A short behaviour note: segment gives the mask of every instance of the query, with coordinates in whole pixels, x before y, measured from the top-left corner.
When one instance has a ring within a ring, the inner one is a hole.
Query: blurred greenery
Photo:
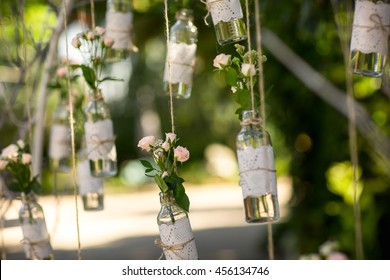
[[[348,120],[326,102],[312,92],[265,49],[267,61],[264,65],[266,88],[273,88],[266,96],[267,127],[273,141],[278,177],[291,177],[293,194],[289,203],[290,210],[288,217],[275,228],[276,258],[298,258],[300,254],[306,254],[318,251],[318,247],[327,240],[339,240],[342,250],[351,258],[355,258],[353,205],[351,205],[351,172],[348,136]],[[171,131],[168,98],[162,94],[162,80],[165,55],[163,0],[133,0],[134,20],[134,43],[140,51],[131,55],[132,73],[124,100],[109,102],[113,117],[120,172],[118,177],[107,179],[106,184],[113,191],[127,191],[148,182],[135,174],[143,174],[136,159],[147,156],[136,147],[139,140],[147,130],[162,134]],[[195,15],[194,23],[198,27],[199,35],[197,57],[192,95],[189,100],[174,100],[175,129],[181,144],[191,151],[191,160],[178,170],[187,182],[200,184],[209,181],[238,180],[237,173],[227,177],[222,177],[210,172],[205,152],[208,146],[215,143],[225,146],[231,151],[235,151],[235,138],[240,128],[239,122],[234,113],[237,108],[223,75],[215,71],[212,64],[214,57],[221,52],[234,53],[233,45],[221,46],[217,44],[212,24],[205,26],[204,19],[207,13],[205,5],[198,1],[187,1]],[[46,45],[55,24],[55,17],[59,7],[44,0],[0,1],[0,147],[3,148],[20,137],[30,138],[29,116],[26,104],[31,104],[31,111],[35,110],[36,94],[43,62],[47,50]],[[345,89],[345,66],[330,1],[320,0],[294,0],[290,1],[261,1],[261,14],[262,26],[272,31],[299,56],[340,89]],[[390,171],[383,167],[373,151],[373,147],[362,134],[358,136],[359,170],[360,181],[359,188],[365,259],[390,259],[389,241],[390,229]],[[354,77],[355,99],[364,106],[378,127],[389,137],[390,131],[390,112],[389,99],[380,88],[380,79]],[[46,114],[46,130],[43,177],[46,193],[53,193],[53,175],[48,169],[47,149],[51,115],[58,100],[58,92],[49,92]],[[95,8],[96,22],[104,26],[105,1],[96,1]],[[71,193],[71,179],[62,174],[57,178],[61,188]],[[90,9],[86,0],[84,5],[78,5],[73,11],[72,19],[76,20],[78,14],[85,12],[88,16]],[[174,15],[181,2],[170,0],[170,24],[174,21]],[[261,240],[259,250],[266,250],[266,240]],[[10,71],[16,71],[17,75],[9,78]],[[14,78],[19,74],[24,76],[19,80]]]

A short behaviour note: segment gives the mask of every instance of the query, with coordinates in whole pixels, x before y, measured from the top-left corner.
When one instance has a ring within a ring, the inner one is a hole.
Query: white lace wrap
[[[237,150],[238,161],[240,173],[240,185],[242,189],[243,197],[246,198],[250,196],[258,197],[267,193],[277,195],[276,176],[276,172],[274,164],[274,157],[273,148],[269,145],[264,147],[256,148],[248,148],[244,150]]]
[[[99,177],[94,177],[91,175],[89,161],[87,160],[82,160],[78,162],[78,169],[79,189],[80,195],[84,195],[88,193],[96,193],[103,194],[103,178]]]
[[[195,57],[197,46],[196,44],[174,43],[171,42],[169,45],[169,56],[171,71],[171,73],[169,73],[168,61],[166,62],[164,74],[164,82],[168,82],[170,79],[172,84],[183,83],[188,85],[192,85],[193,74],[195,65]]]
[[[131,46],[131,36],[132,24],[133,16],[131,12],[124,13],[111,11],[106,13],[106,30],[105,37],[109,38],[114,39],[114,43],[112,47],[114,49],[129,49]]]
[[[47,257],[53,253],[48,232],[47,229],[46,224],[44,219],[34,219],[31,223],[28,221],[21,225],[24,239],[22,241],[27,259],[43,259]]]
[[[70,147],[69,134],[70,132],[68,126],[63,124],[53,124],[51,127],[49,153],[50,158],[58,160],[65,158],[69,156],[70,156],[71,151]]]
[[[88,155],[88,159],[95,161],[100,159],[116,161],[116,153],[115,140],[113,132],[113,125],[112,120],[106,118],[106,120],[94,122],[85,122],[85,129],[86,143]]]
[[[162,243],[160,246],[163,248],[165,256],[167,260],[198,260],[198,255],[196,245],[190,223],[188,218],[184,218],[186,219],[176,220],[174,224],[171,223],[167,224],[163,224],[159,225],[160,238]]]
[[[207,0],[207,5],[212,18],[213,24],[216,25],[220,22],[228,22],[234,19],[239,19],[243,18],[243,14],[240,2],[239,0]]]
[[[388,42],[388,38],[390,31],[390,4],[379,1],[376,4],[370,1],[362,0],[357,0],[356,3],[351,41],[351,51],[356,50],[367,54],[370,53],[379,53],[383,55],[387,55]]]

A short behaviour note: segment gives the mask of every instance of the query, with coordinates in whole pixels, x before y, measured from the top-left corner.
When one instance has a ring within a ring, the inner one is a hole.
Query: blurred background
[[[260,1],[264,53],[267,57],[264,67],[265,73],[267,126],[274,148],[282,217],[273,227],[275,259],[296,259],[303,255],[317,253],[320,245],[329,240],[338,241],[342,252],[352,259],[356,258],[355,245],[352,182],[347,114],[338,105],[345,103],[345,64],[335,19],[339,15],[332,7],[330,0],[296,0],[292,1]],[[84,212],[79,204],[81,239],[85,259],[157,259],[161,252],[153,243],[158,234],[156,219],[159,207],[157,186],[144,175],[144,169],[138,160],[147,156],[137,146],[139,139],[150,134],[160,137],[171,130],[169,100],[163,93],[163,73],[166,49],[163,0],[133,0],[133,44],[139,51],[132,52],[129,60],[110,65],[105,71],[119,75],[125,80],[122,86],[107,82],[103,91],[111,110],[116,138],[119,171],[117,176],[105,179],[105,209],[100,212]],[[267,225],[246,225],[244,215],[235,150],[235,140],[241,126],[235,112],[238,107],[223,74],[214,71],[213,60],[218,53],[233,53],[234,45],[220,46],[216,41],[213,25],[205,25],[206,7],[199,1],[190,1],[199,35],[192,95],[189,100],[174,100],[175,126],[180,145],[187,147],[191,154],[190,160],[178,168],[191,201],[190,217],[201,259],[267,259]],[[0,0],[0,149],[21,138],[31,139],[42,68],[61,5],[60,0]],[[389,85],[390,67],[388,61],[382,78],[354,77],[354,96],[361,109],[357,113],[359,169],[359,194],[365,259],[388,259],[390,227],[390,122]],[[73,197],[72,174],[53,174],[48,167],[48,147],[51,117],[58,103],[59,93],[49,89],[46,100],[44,150],[41,175],[43,187],[40,202],[44,208],[57,259],[77,259],[77,241],[75,201]],[[17,225],[18,200],[9,202],[5,193],[2,200],[2,258],[24,259],[21,232]],[[78,33],[81,24],[90,24],[90,1],[75,1],[69,21],[69,37]],[[106,1],[94,0],[96,24],[105,26]],[[171,24],[180,2],[172,0],[169,4],[169,17]],[[64,50],[65,35],[59,41],[58,58]],[[342,11],[346,1],[333,1]],[[252,8],[255,1],[248,1]]]

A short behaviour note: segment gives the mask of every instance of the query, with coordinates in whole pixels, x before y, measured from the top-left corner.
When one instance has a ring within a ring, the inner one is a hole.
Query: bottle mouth
[[[179,20],[190,20],[192,21],[194,19],[193,12],[192,10],[188,9],[183,9],[179,10],[176,14],[176,19]]]

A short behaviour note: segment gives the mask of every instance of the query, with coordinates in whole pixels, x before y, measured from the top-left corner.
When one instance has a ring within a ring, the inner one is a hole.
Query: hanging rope
[[[257,64],[258,64],[259,91],[260,101],[260,113],[262,121],[261,124],[263,131],[266,131],[266,122],[265,101],[264,80],[263,59],[261,33],[260,14],[260,10],[259,1],[255,0],[255,8],[256,42],[258,58]],[[270,260],[274,260],[274,250],[273,233],[272,222],[267,222],[268,240],[268,254]],[[267,134],[263,132],[263,142],[267,144]],[[247,7],[245,8],[248,10],[248,0],[246,0]],[[248,17],[248,11],[246,16]],[[249,22],[248,18],[247,22]]]
[[[252,65],[253,65],[252,60],[252,56],[251,54],[252,50],[251,41],[250,24],[250,20],[249,5],[248,0],[245,0],[246,12],[246,21],[247,37],[248,51],[250,55],[249,56],[249,64]],[[255,99],[253,85],[253,78],[251,74],[250,75],[250,87],[251,99],[252,111],[255,112]]]
[[[352,179],[353,195],[353,210],[354,216],[355,238],[355,244],[356,258],[360,260],[364,258],[363,240],[362,233],[361,222],[360,203],[358,195],[358,187],[359,183],[358,172],[359,161],[357,143],[357,133],[355,125],[356,123],[356,109],[354,103],[354,99],[352,71],[350,64],[350,55],[349,36],[346,36],[352,33],[351,26],[352,21],[350,17],[353,10],[350,1],[346,1],[346,11],[342,14],[346,14],[345,22],[339,22],[343,19],[339,17],[342,13],[338,6],[337,1],[332,0],[332,6],[335,18],[338,34],[341,41],[341,45],[344,59],[346,80],[347,96],[348,124],[349,145],[350,151],[350,159],[353,171]]]
[[[164,0],[164,11],[166,39],[167,60],[168,69],[169,77],[168,83],[169,91],[169,103],[170,107],[171,125],[171,133],[175,133],[174,119],[173,102],[172,83],[171,85],[172,75],[171,69],[170,52],[170,33],[169,28],[168,7],[168,0]]]
[[[73,108],[72,94],[70,77],[71,71],[69,63],[67,63],[67,81],[68,87],[69,107],[69,111],[70,117],[69,117],[71,132],[71,140],[72,160],[73,178],[74,196],[76,212],[76,228],[77,232],[78,250],[78,259],[81,260],[81,248],[80,233],[79,212],[78,201],[77,178],[76,157],[75,144],[75,140],[74,125],[75,121],[74,117]],[[65,13],[64,17],[65,41],[68,42],[67,16]],[[66,42],[66,55],[68,61],[69,59],[69,54],[68,45]],[[66,14],[67,8],[67,0],[64,0],[63,2],[65,6],[64,11]]]
[[[95,5],[94,0],[90,0],[91,12],[91,22],[92,30],[94,30],[96,25],[95,22]]]

